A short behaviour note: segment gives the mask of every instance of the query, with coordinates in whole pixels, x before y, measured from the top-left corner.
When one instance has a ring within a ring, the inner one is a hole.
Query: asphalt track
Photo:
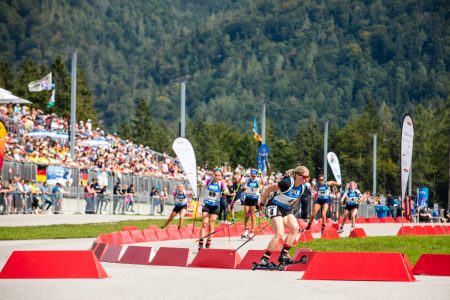
[[[188,268],[132,265],[107,263],[101,263],[110,277],[106,279],[67,279],[57,280],[53,279],[39,280],[34,279],[0,280],[1,299],[170,299],[276,299],[288,297],[292,299],[354,299],[358,298],[371,299],[403,298],[410,299],[450,299],[450,277],[416,276],[416,282],[409,283],[393,282],[324,281],[308,281],[299,280],[302,276],[302,272],[291,272]],[[95,239],[68,239],[60,240],[0,241],[0,266],[3,266],[13,250],[87,250]],[[361,224],[369,235],[394,235],[398,230],[399,224]],[[194,240],[177,240],[171,241],[136,244],[144,246],[151,246],[156,249],[163,245],[168,246],[195,248]],[[248,249],[264,249],[271,236],[259,236],[240,250],[241,257]],[[214,239],[212,248],[237,248],[243,241],[233,236],[230,243],[227,238]]]

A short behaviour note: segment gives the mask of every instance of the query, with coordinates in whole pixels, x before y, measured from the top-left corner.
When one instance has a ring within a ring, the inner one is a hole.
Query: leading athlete
[[[266,213],[270,219],[275,234],[269,243],[266,251],[260,261],[260,266],[266,266],[270,265],[269,260],[271,255],[284,233],[285,226],[291,230],[287,236],[282,250],[278,259],[279,263],[287,265],[293,263],[292,259],[289,257],[288,253],[292,245],[299,230],[299,226],[297,220],[293,214],[293,206],[300,198],[307,188],[306,184],[309,178],[309,170],[303,166],[299,166],[288,171],[286,177],[280,182],[271,184],[266,188],[261,196],[261,204],[267,206]],[[270,193],[274,193],[274,196],[268,199]]]
[[[260,193],[261,181],[257,176],[259,172],[255,169],[251,169],[250,174],[250,178],[247,179],[244,186],[244,190],[246,195],[244,201],[244,232],[241,238],[251,238],[254,236],[254,232],[256,224],[256,207],[259,203],[258,204]],[[248,226],[249,218],[251,221],[251,231],[249,236],[248,230]]]
[[[357,188],[357,184],[353,181],[349,183],[349,189],[345,191],[341,199],[341,203],[345,203],[345,209],[343,213],[343,217],[342,222],[338,231],[338,233],[342,233],[344,230],[344,225],[347,219],[348,214],[351,213],[351,228],[355,228],[355,222],[357,211],[358,213],[359,203],[363,200],[363,196]]]

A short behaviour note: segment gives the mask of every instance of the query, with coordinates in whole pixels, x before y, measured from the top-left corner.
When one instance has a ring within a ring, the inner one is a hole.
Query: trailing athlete
[[[256,208],[258,204],[260,193],[261,184],[261,180],[257,176],[259,172],[255,169],[250,170],[250,178],[245,181],[244,190],[246,194],[244,201],[244,213],[245,215],[244,220],[244,224],[245,230],[241,238],[250,238],[254,236],[254,232],[256,224]],[[248,228],[248,224],[249,218],[251,221],[251,230],[249,235]]]
[[[353,181],[349,183],[349,189],[345,191],[341,199],[342,204],[346,203],[345,204],[345,209],[343,213],[343,219],[339,229],[337,233],[342,233],[344,230],[344,225],[347,219],[348,213],[351,212],[351,228],[355,228],[355,221],[359,206],[359,203],[363,200],[363,196],[357,188],[357,184]]]
[[[208,234],[214,231],[215,223],[218,217],[220,208],[220,200],[222,193],[226,196],[230,194],[225,183],[221,179],[221,170],[218,168],[214,169],[214,170],[212,179],[207,179],[204,184],[206,188],[205,189],[205,195],[203,203],[202,212],[202,226],[200,229],[200,234],[198,246],[199,250],[203,248],[203,237]],[[210,248],[211,243],[213,235],[209,235],[206,240],[205,248]]]
[[[312,223],[320,208],[322,213],[322,223],[321,234],[324,230],[326,225],[326,218],[330,203],[330,186],[341,186],[337,182],[333,181],[329,181],[325,182],[325,179],[323,175],[320,175],[318,179],[317,185],[315,187],[318,193],[318,196],[314,203],[313,210],[310,216],[307,226],[304,230],[310,230]]]
[[[177,190],[173,193],[174,199],[174,203],[175,205],[171,213],[165,223],[161,228],[163,228],[167,226],[175,217],[179,212],[179,218],[178,229],[182,228],[183,222],[183,218],[186,213],[187,209],[188,196],[192,196],[192,192],[186,192],[183,185],[179,184],[177,187]]]

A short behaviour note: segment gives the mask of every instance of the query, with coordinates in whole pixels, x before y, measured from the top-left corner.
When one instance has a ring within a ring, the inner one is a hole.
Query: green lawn
[[[291,249],[291,253],[294,253],[296,248],[309,248],[315,251],[328,251],[351,252],[400,252],[406,254],[413,266],[421,254],[427,253],[438,254],[450,254],[450,236],[407,236],[399,237],[395,236],[379,237],[355,238],[345,238],[333,240],[329,240],[315,239],[313,242],[301,243]]]

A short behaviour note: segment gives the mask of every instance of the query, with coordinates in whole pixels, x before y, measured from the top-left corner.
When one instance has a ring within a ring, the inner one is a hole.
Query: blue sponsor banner
[[[267,167],[269,162],[268,158],[270,151],[269,147],[265,144],[261,144],[258,151],[257,161],[258,163],[258,169],[262,171],[263,173],[267,171]]]
[[[72,183],[73,179],[72,173],[72,169],[61,167],[63,166],[53,166],[53,165],[47,167],[47,180],[48,184],[52,184],[53,185],[57,183],[59,183],[62,185],[68,185]]]
[[[417,200],[417,206],[420,207],[428,207],[429,195],[429,188],[427,187],[421,187],[420,189],[419,187],[419,192]]]

